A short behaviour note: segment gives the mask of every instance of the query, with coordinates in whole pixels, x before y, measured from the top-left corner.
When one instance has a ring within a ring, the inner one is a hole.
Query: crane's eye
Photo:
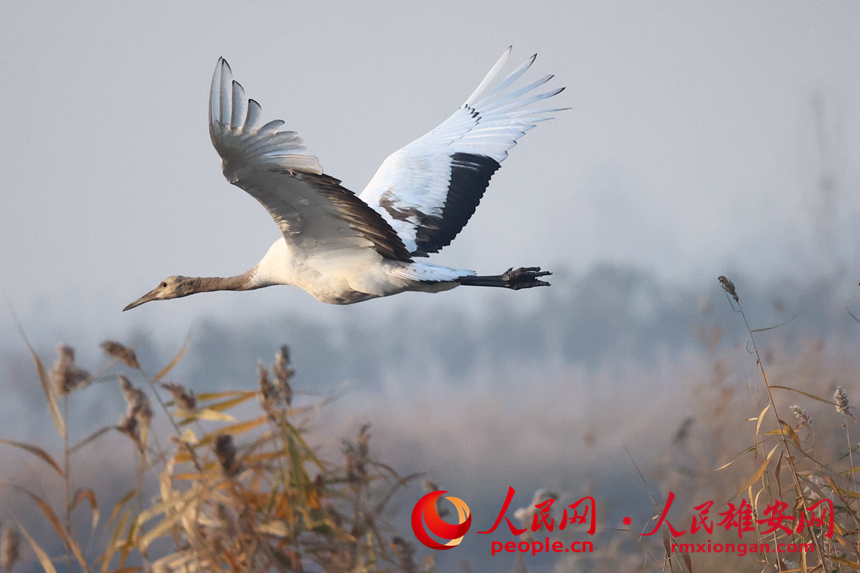
[[[167,283],[166,282],[162,282],[161,285],[162,288],[166,288],[167,287]]]

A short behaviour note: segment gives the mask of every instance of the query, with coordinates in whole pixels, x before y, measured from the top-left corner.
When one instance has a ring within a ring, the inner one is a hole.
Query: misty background
[[[363,3],[225,2],[69,3],[7,1],[0,8],[0,82],[2,191],[0,203],[0,356],[4,399],[0,403],[0,436],[20,440],[48,439],[52,428],[15,316],[46,364],[53,361],[56,343],[73,344],[80,364],[94,371],[103,360],[96,344],[107,337],[135,346],[145,368],[154,373],[190,338],[188,354],[171,376],[199,391],[254,387],[257,360],[270,361],[281,343],[292,348],[297,387],[317,395],[343,394],[319,422],[320,439],[351,434],[369,420],[380,457],[403,472],[424,471],[480,513],[496,515],[508,485],[516,487],[518,508],[542,485],[577,493],[597,487],[598,510],[648,520],[648,497],[624,447],[642,464],[657,463],[696,403],[694,374],[724,352],[742,379],[753,370],[743,327],[715,280],[722,273],[734,280],[754,329],[792,321],[767,335],[788,351],[816,338],[847,354],[856,350],[860,325],[852,320],[860,275],[860,6],[852,2],[511,2]],[[507,72],[536,52],[540,55],[527,77],[556,74],[551,86],[567,86],[553,104],[571,108],[528,133],[510,153],[466,229],[433,262],[493,275],[512,266],[538,265],[554,271],[551,288],[517,292],[464,288],[434,296],[410,293],[345,307],[326,306],[298,289],[280,286],[247,293],[214,293],[149,304],[124,314],[119,310],[170,274],[232,276],[253,267],[279,232],[257,201],[224,181],[206,124],[209,83],[217,58],[223,56],[268,119],[280,118],[300,134],[328,173],[359,193],[387,155],[441,123],[461,104],[509,44],[514,45]],[[117,420],[125,407],[113,384],[98,384],[75,397],[86,421],[73,431],[81,435]],[[78,471],[95,479],[119,462],[93,458]],[[472,538],[452,560],[487,555],[484,540]],[[400,514],[407,514],[419,492],[406,494]]]

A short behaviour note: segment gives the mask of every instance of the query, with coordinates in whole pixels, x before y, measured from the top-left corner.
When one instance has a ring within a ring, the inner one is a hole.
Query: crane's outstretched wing
[[[216,67],[211,86],[209,115],[210,133],[213,144],[222,159],[223,172],[228,181],[246,191],[263,205],[278,225],[287,243],[308,253],[372,248],[385,258],[410,262],[411,258],[401,239],[380,215],[350,191],[341,186],[339,180],[324,174],[317,158],[309,154],[297,132],[279,129],[285,124],[282,120],[274,120],[260,127],[261,107],[255,100],[246,98],[242,85],[232,79],[232,72],[227,62],[221,57]]]
[[[374,208],[393,227],[412,255],[421,256],[436,252],[449,244],[465,225],[475,210],[491,178],[518,139],[539,122],[551,119],[551,114],[568,108],[540,109],[521,109],[527,106],[560,93],[564,88],[534,95],[527,95],[554,77],[549,75],[518,89],[509,89],[531,66],[537,56],[531,57],[491,91],[485,92],[511,53],[509,47],[474,92],[454,114],[433,130],[394,153],[385,160],[359,197]]]

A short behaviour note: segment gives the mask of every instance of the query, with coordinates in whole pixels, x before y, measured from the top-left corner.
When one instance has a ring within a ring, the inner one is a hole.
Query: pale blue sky
[[[296,289],[282,287],[249,293],[221,293],[147,305],[124,315],[119,310],[168,275],[231,275],[253,267],[279,233],[260,205],[223,179],[205,124],[209,83],[217,58],[224,55],[250,96],[261,102],[266,119],[281,118],[300,133],[326,170],[358,193],[386,155],[437,125],[462,103],[505,48],[515,45],[508,70],[536,51],[540,55],[530,75],[557,74],[552,84],[569,88],[554,103],[573,108],[529,133],[511,153],[466,230],[434,262],[491,273],[522,264],[581,271],[602,260],[636,263],[672,281],[703,284],[732,268],[766,279],[790,272],[821,273],[813,221],[837,221],[845,260],[857,264],[860,156],[860,4],[854,2],[506,2],[496,1],[415,3],[393,2],[59,2],[6,0],[0,7],[0,103],[4,115],[0,147],[0,292],[32,331],[45,321],[93,324],[118,336],[135,325],[173,324],[180,331],[200,316],[238,316],[299,309],[325,320],[351,313],[386,312],[401,305],[450,303],[476,309],[489,294],[484,289],[463,289],[431,297],[411,294],[369,303],[365,310],[324,306]],[[840,211],[835,220],[822,213],[816,189],[820,165],[812,101],[815,94],[823,103],[828,169],[836,177]],[[493,293],[527,306],[540,292]],[[7,333],[12,325],[3,311],[0,326]]]

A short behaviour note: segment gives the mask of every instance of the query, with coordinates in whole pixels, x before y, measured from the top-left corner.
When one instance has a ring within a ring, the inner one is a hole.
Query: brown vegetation
[[[34,539],[22,523],[5,528],[0,549],[0,567],[11,572],[21,557],[18,530],[25,537],[43,570],[54,573],[59,565],[71,571],[100,571],[104,573],[220,571],[243,572],[323,570],[333,572],[416,571],[411,544],[390,531],[383,514],[394,492],[417,476],[403,477],[371,456],[369,426],[361,427],[355,440],[343,440],[343,458],[337,462],[325,460],[306,442],[306,424],[328,400],[294,407],[288,348],[282,347],[271,369],[259,366],[259,390],[195,394],[180,384],[162,381],[183,356],[185,348],[153,377],[143,371],[132,349],[111,340],[101,345],[111,359],[94,375],[76,366],[73,349],[61,345],[59,359],[49,373],[31,350],[54,424],[63,444],[63,461],[58,462],[41,446],[4,440],[0,443],[23,450],[51,468],[65,491],[64,507],[57,511],[38,494],[20,485],[9,485],[30,498],[55,530],[60,543]],[[70,470],[70,459],[113,429],[127,435],[138,454],[137,482],[112,507],[106,523],[101,517],[100,492],[78,486]],[[68,407],[76,391],[94,382],[118,381],[128,407],[117,426],[100,429],[75,445],[68,443]],[[93,529],[101,529],[102,549],[84,549],[72,516],[86,504],[91,508]],[[240,422],[227,412],[256,398],[263,412]],[[164,416],[172,429],[168,444],[161,444],[153,427]],[[155,496],[143,486],[146,476],[155,476],[159,488]],[[161,405],[163,416],[153,413],[150,395]],[[63,554],[51,555],[47,547],[65,547]],[[130,378],[142,380],[147,390],[135,386]],[[164,400],[161,391],[166,390],[172,400]]]

